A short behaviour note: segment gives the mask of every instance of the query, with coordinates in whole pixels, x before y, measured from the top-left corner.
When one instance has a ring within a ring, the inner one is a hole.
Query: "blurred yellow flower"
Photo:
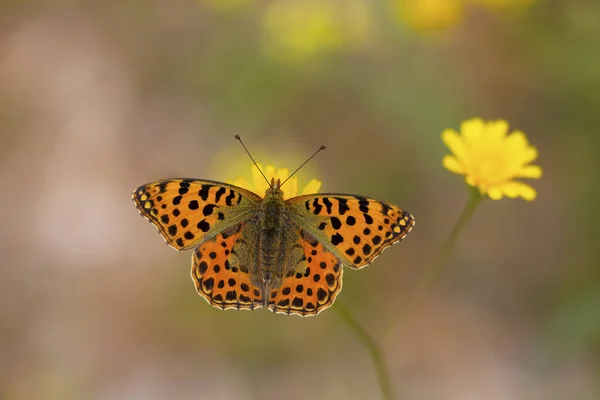
[[[392,0],[392,6],[397,17],[413,30],[424,32],[434,32],[444,30],[457,24],[463,19],[464,9],[462,0]]]
[[[446,155],[443,160],[444,167],[454,173],[464,175],[467,184],[479,189],[481,193],[495,200],[500,199],[504,196],[511,198],[521,197],[530,201],[534,200],[537,194],[534,188],[514,179],[521,178],[539,178],[543,175],[541,167],[529,164],[538,156],[537,149],[529,144],[524,133],[520,131],[515,131],[507,135],[509,126],[505,120],[485,121],[479,118],[474,118],[463,122],[459,133],[447,128],[442,134],[442,139],[454,155]]]
[[[285,168],[276,169],[273,165],[268,165],[263,169],[260,163],[258,167],[254,165],[251,166],[251,177],[250,181],[242,177],[228,183],[241,187],[263,196],[269,187],[267,183],[261,174],[258,168],[264,172],[269,181],[273,178],[283,181],[289,177],[289,170]],[[317,193],[321,186],[322,182],[316,179],[312,179],[305,185],[300,193],[298,191],[298,180],[296,176],[292,176],[285,184],[282,189],[284,193],[284,198],[290,198],[300,195]]]
[[[343,49],[360,47],[370,39],[372,22],[369,2],[364,0],[346,0],[341,2],[333,0],[279,0],[270,2],[265,11],[262,22],[264,32],[265,48],[271,56],[289,61],[303,61],[323,53],[338,51]]]

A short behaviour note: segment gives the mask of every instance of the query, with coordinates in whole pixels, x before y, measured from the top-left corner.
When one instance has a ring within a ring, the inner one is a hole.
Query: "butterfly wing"
[[[133,200],[140,213],[153,224],[155,225],[167,243],[177,250],[187,250],[212,238],[225,229],[248,219],[256,212],[256,207],[261,198],[252,192],[236,186],[214,181],[191,179],[167,179],[142,185],[132,193]]]
[[[345,265],[358,269],[368,265],[387,247],[403,239],[410,231],[414,225],[414,219],[411,214],[393,205],[377,200],[360,196],[337,194],[302,195],[287,200],[300,227],[308,232],[324,245],[325,249],[341,259]]]
[[[200,245],[193,253],[191,277],[199,294],[212,305],[223,310],[231,308],[241,310],[251,310],[262,307],[263,299],[260,290],[251,283],[248,266],[241,263],[241,259],[237,257],[234,248],[243,233],[244,224],[240,223],[226,229]]]
[[[316,315],[321,311],[331,306],[342,286],[342,267],[340,259],[324,247],[316,238],[301,229],[294,247],[301,250],[303,255],[293,267],[289,269],[290,273],[283,279],[280,287],[271,291],[268,302],[268,307],[272,312],[287,314],[294,314],[304,316]]]

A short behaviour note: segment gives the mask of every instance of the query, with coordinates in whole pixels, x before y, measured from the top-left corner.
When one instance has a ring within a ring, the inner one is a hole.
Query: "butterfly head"
[[[281,188],[282,183],[281,183],[280,179],[271,178],[270,186],[266,191],[265,196],[279,197],[283,197],[283,192]]]

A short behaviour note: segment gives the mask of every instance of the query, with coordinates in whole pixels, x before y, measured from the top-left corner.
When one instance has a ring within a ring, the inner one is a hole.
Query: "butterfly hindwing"
[[[191,277],[199,294],[215,307],[224,309],[252,310],[261,307],[263,302],[261,292],[251,282],[247,267],[240,264],[239,260],[236,256],[234,250],[237,241],[242,234],[243,224],[237,224],[227,229],[200,245],[193,253]]]
[[[135,190],[132,196],[136,206],[142,215],[155,225],[167,243],[178,250],[185,250],[193,247],[214,236],[227,227],[243,221],[251,217],[256,208],[256,204],[261,201],[260,197],[250,191],[231,185],[214,181],[191,179],[167,179],[146,184]]]
[[[287,200],[297,218],[300,227],[306,230],[325,245],[324,247],[342,259],[345,265],[359,269],[369,264],[387,247],[403,239],[414,225],[414,219],[411,214],[393,205],[370,198],[359,196],[339,194],[320,194],[300,196]]]
[[[304,316],[314,315],[331,306],[342,286],[342,265],[339,259],[308,233],[302,231],[295,245],[300,247],[304,254],[301,261],[291,270],[288,276],[283,278],[281,286],[271,292],[268,303],[269,310],[277,313],[294,314]]]

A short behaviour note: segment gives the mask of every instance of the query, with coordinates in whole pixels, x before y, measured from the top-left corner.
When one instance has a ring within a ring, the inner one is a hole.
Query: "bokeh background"
[[[382,346],[398,399],[600,399],[600,226],[598,173],[600,145],[600,2],[580,0],[386,0],[323,0],[83,1],[1,0],[0,13],[0,399],[369,399],[381,396],[368,353],[333,309],[308,319],[257,312],[218,311],[196,294],[189,276],[190,253],[175,253],[137,212],[130,199],[133,188],[156,179],[179,176],[226,180],[249,175],[250,161],[232,135],[240,134],[259,162],[294,168],[323,143],[329,147],[299,173],[300,180],[321,179],[324,191],[365,194],[397,204],[414,214],[418,225],[402,244],[394,246],[363,271],[346,271],[339,300]],[[462,235],[451,261],[426,294],[390,332],[469,197],[461,178],[443,169],[441,131],[474,116],[490,119],[505,118],[539,149],[544,178],[532,183],[538,191],[537,201],[507,200],[484,202]]]

